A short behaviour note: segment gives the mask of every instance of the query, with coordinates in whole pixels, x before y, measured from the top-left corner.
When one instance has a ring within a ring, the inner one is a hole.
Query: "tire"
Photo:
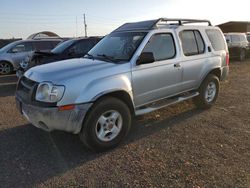
[[[100,100],[96,102],[90,110],[86,117],[81,131],[79,134],[80,139],[84,144],[85,146],[94,151],[98,152],[107,150],[115,147],[122,141],[129,131],[131,124],[131,113],[128,107],[125,103],[118,99],[113,97],[105,97]]]
[[[220,86],[219,79],[216,75],[210,74],[209,74],[202,83],[198,91],[199,91],[200,94],[196,97],[193,99],[195,105],[199,108],[203,109],[207,109],[213,106],[215,103],[217,99],[219,92]]]
[[[246,50],[245,49],[241,49],[239,59],[241,61],[245,61],[246,57]]]
[[[13,71],[13,65],[12,67],[11,63],[5,61],[1,61],[0,64],[0,75],[4,75],[11,74]]]

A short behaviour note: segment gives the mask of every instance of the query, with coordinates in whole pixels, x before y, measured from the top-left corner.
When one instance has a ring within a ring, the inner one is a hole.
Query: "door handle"
[[[181,67],[180,63],[175,63],[177,64],[174,64],[175,69],[176,68],[180,68]]]

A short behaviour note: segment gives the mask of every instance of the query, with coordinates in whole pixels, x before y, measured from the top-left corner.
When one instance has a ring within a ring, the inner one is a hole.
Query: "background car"
[[[54,48],[58,43],[62,42],[62,39],[43,39],[39,40],[22,40],[11,43],[0,49],[0,74],[9,74],[15,70],[17,70],[20,65],[20,62],[23,60],[34,51],[46,50],[50,50]]]
[[[17,72],[17,76],[20,77],[24,72],[32,67],[39,65],[53,62],[67,59],[83,57],[91,48],[101,40],[101,37],[90,37],[88,38],[83,38],[71,39],[63,42],[54,48],[53,50],[45,52],[44,51],[38,52],[34,52],[31,56],[26,58],[25,60],[20,63],[20,67]]]
[[[248,42],[248,44],[249,48],[250,49],[250,37],[250,33],[246,33],[247,38]],[[250,50],[248,51],[248,57],[250,54]]]
[[[249,47],[246,34],[244,33],[226,33],[224,34],[228,45],[229,53],[231,58],[237,58],[241,61],[244,61],[246,58],[247,54],[249,51]]]
[[[246,33],[247,39],[250,44],[250,33]]]

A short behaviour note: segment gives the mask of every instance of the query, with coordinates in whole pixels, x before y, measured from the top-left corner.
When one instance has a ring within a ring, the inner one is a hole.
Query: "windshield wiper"
[[[85,54],[84,58],[89,58],[93,60],[95,60],[95,57],[92,55],[88,53],[86,54]]]
[[[97,54],[98,57],[103,57],[104,59],[114,63],[118,63],[120,61],[110,56],[108,56],[105,54]]]

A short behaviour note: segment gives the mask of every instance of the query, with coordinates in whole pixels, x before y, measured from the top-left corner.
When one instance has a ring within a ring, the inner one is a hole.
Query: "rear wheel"
[[[0,74],[3,75],[9,74],[13,72],[13,67],[10,63],[5,61],[1,61],[0,64]]]
[[[110,149],[118,145],[127,134],[130,128],[131,124],[131,116],[130,111],[127,105],[119,99],[111,97],[105,97],[96,103],[86,117],[84,122],[83,127],[79,135],[81,140],[86,146],[92,150],[97,151],[102,151]]]
[[[216,101],[218,96],[219,90],[219,80],[217,76],[210,74],[210,76],[209,74],[205,80],[204,80],[199,89],[199,96],[198,96],[194,98],[194,102],[197,107],[205,109],[208,108],[212,107]]]

